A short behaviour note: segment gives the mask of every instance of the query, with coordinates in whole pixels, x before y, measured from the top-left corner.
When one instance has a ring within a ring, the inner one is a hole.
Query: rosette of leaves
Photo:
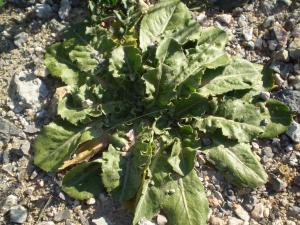
[[[46,55],[46,65],[52,75],[61,79],[68,87],[69,92],[58,102],[58,120],[45,126],[35,143],[35,164],[45,171],[56,171],[73,166],[65,175],[62,186],[63,190],[72,197],[81,200],[106,192],[117,201],[123,203],[129,201],[134,202],[134,215],[133,224],[138,224],[144,217],[150,220],[158,213],[164,214],[172,225],[193,225],[206,224],[208,215],[208,205],[203,186],[194,168],[196,152],[205,154],[209,162],[222,172],[233,185],[253,188],[267,183],[267,175],[257,156],[251,150],[250,142],[254,138],[264,138],[275,137],[286,130],[291,121],[288,109],[284,104],[272,99],[265,101],[259,97],[261,92],[269,90],[272,85],[270,73],[259,66],[238,58],[229,56],[224,50],[227,40],[226,32],[214,27],[203,28],[195,21],[187,7],[178,0],[165,0],[150,7],[143,16],[136,31],[139,37],[135,41],[127,42],[100,26],[85,24],[71,28],[66,32],[64,41],[50,46]],[[202,145],[204,139],[210,138],[210,144]]]

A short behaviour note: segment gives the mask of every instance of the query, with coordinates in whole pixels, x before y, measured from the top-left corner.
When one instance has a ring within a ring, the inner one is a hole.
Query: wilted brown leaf
[[[59,169],[59,170],[63,170],[66,168],[79,163],[86,162],[89,160],[98,153],[103,150],[107,147],[107,143],[102,139],[95,139],[82,144],[70,160],[66,160],[63,164]]]

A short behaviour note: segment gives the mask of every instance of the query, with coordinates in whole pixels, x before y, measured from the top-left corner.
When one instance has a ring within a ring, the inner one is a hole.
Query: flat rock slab
[[[275,93],[276,98],[281,101],[288,105],[291,111],[295,113],[300,113],[300,91],[285,89],[283,89]]]
[[[0,118],[0,140],[4,141],[8,141],[9,140],[11,136],[20,136],[22,133],[23,132],[12,123],[5,119],[1,117]]]

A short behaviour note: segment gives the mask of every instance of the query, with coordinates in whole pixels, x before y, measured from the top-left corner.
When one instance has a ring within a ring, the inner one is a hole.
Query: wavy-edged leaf
[[[180,117],[195,116],[202,116],[209,111],[209,100],[205,98],[197,93],[192,93],[188,98],[184,98],[180,99],[175,102],[174,103],[175,107],[174,108],[174,113],[175,117],[182,118]]]
[[[166,216],[170,224],[177,225],[185,224],[194,225],[202,225],[206,224],[208,215],[208,204],[203,187],[197,175],[194,170],[190,171],[187,175],[183,177],[170,173],[170,166],[167,162],[166,156],[160,151],[153,159],[148,171],[151,175],[150,179],[144,181],[140,192],[135,210],[135,214],[133,224],[136,224],[144,217],[151,220],[153,216],[161,210]]]
[[[203,82],[202,87],[197,92],[205,97],[221,95],[234,90],[241,90],[250,89],[254,87],[258,83],[256,82],[261,82],[262,75],[260,73],[250,62],[244,60],[233,58],[229,64],[222,70],[211,70],[206,73],[203,78]]]
[[[266,104],[266,109],[267,107],[268,111],[264,113],[264,115],[267,124],[265,128],[265,132],[260,137],[267,138],[275,137],[282,133],[286,131],[290,125],[292,121],[292,119],[288,106],[287,106],[281,102],[274,99],[269,99]]]
[[[154,69],[150,70],[142,76],[145,81],[146,89],[146,93],[149,100],[153,100],[161,105],[165,105],[169,104],[171,100],[175,98],[178,94],[177,88],[181,86],[184,81],[191,75],[184,72],[184,69],[187,65],[187,60],[182,48],[175,40],[171,40],[169,45],[167,49],[162,49],[156,52],[156,58],[160,60],[158,67]]]
[[[172,147],[170,157],[168,158],[168,162],[172,167],[175,172],[182,176],[184,176],[188,174],[194,167],[195,158],[196,154],[196,150],[189,147],[184,147],[181,142],[180,139],[176,138]]]
[[[168,32],[173,30],[182,29],[188,22],[192,17],[190,12],[186,6],[178,0],[164,0],[159,3],[151,7],[147,13],[143,18],[141,22],[140,33],[140,38],[139,36],[140,43],[140,47],[144,52],[148,46],[152,46],[157,42],[161,40],[162,36]]]
[[[108,149],[109,150],[103,153],[102,162],[102,173],[101,175],[103,184],[107,191],[109,193],[119,186],[120,181],[120,177],[119,173],[120,169],[120,151],[116,150],[112,145],[109,145]]]
[[[136,80],[136,79],[141,71],[142,67],[142,61],[141,54],[139,49],[133,46],[121,46],[116,48],[112,51],[112,55],[109,61],[110,62],[109,69],[112,73],[113,76],[117,78],[122,77],[123,79],[128,78],[131,80]]]
[[[148,100],[155,102],[157,102],[162,105],[166,105],[170,103],[170,100],[176,97],[176,91],[175,89],[178,84],[178,76],[176,76],[173,72],[171,68],[165,65],[162,65],[157,68],[152,70],[150,70],[145,74],[143,76],[144,81],[145,79],[146,88],[146,92]]]
[[[153,146],[151,142],[151,135],[150,130],[146,128],[139,131],[139,132],[136,138],[135,144],[130,148],[127,156],[122,158],[121,163],[122,171],[120,171],[121,181],[119,187],[112,192],[113,198],[120,202],[123,202],[131,199],[135,197],[137,193],[142,182],[145,167],[151,158]]]
[[[264,132],[263,128],[259,126],[250,124],[246,122],[239,122],[221,117],[213,116],[209,116],[205,118],[195,118],[196,120],[194,124],[194,127],[204,132],[213,133],[220,129],[223,135],[228,138],[231,139],[237,140],[240,142],[248,142],[252,139],[260,135]]]
[[[94,197],[94,198],[98,197],[101,192],[105,192],[102,184],[100,175],[101,173],[101,163],[97,161],[87,163],[83,163],[73,168],[68,172],[66,174],[63,179],[62,186],[62,190],[66,193],[73,198],[80,200],[88,199]]]
[[[48,48],[45,57],[45,64],[50,73],[54,76],[59,78],[66,84],[73,86],[77,85],[79,81],[81,74],[80,76],[80,71],[76,68],[76,64],[73,63],[70,59],[62,43],[55,43]]]
[[[78,68],[82,71],[85,72],[93,72],[101,62],[101,61],[96,59],[98,52],[90,46],[84,46],[78,45],[74,47],[74,48],[69,54],[71,60],[75,63],[77,63]]]
[[[267,182],[268,177],[262,166],[259,161],[257,156],[251,151],[251,145],[244,143],[229,145],[228,146],[220,145],[211,147],[204,151],[207,155],[209,161],[214,164],[216,168],[223,172],[226,178],[232,183],[238,186],[250,187],[254,188],[262,185]]]
[[[224,117],[228,119],[243,123],[251,124],[257,126],[258,126],[264,130],[264,132],[260,134],[260,137],[275,137],[287,130],[291,121],[291,117],[287,106],[277,100],[271,99],[266,102],[262,102],[254,104],[249,103],[240,99],[225,98],[223,101],[217,103],[218,107],[217,111],[215,115]]]
[[[67,123],[54,123],[44,126],[43,130],[38,136],[35,141],[35,148],[34,163],[42,169],[46,171],[55,171],[61,166],[62,166],[64,161],[70,158],[73,153],[75,153],[79,145],[85,142],[93,139],[100,136],[100,132],[98,129],[90,127],[78,127],[71,125]]]
[[[99,86],[91,85],[90,86],[86,85],[82,85],[81,87],[77,87],[72,89],[69,94],[68,94],[58,102],[57,113],[64,119],[75,125],[79,123],[86,123],[91,121],[93,117],[97,117],[102,114],[102,110],[100,106],[99,100],[102,96],[103,89]]]

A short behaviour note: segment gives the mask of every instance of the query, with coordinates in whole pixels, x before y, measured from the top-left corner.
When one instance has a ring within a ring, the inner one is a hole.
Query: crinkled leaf
[[[151,220],[153,216],[161,210],[166,216],[168,220],[168,223],[176,225],[186,224],[193,225],[202,225],[206,224],[208,213],[208,204],[203,187],[195,171],[190,171],[190,173],[183,177],[170,173],[170,166],[167,162],[166,156],[161,151],[154,157],[149,169],[151,176],[148,180],[145,180],[142,186],[137,202],[133,224],[136,224],[144,217]]]
[[[62,186],[62,190],[66,193],[73,198],[81,200],[88,199],[94,197],[94,198],[98,197],[100,193],[104,191],[103,185],[102,185],[100,176],[101,172],[101,163],[96,161],[92,162],[80,164],[73,168],[68,172],[66,174],[63,179]]]
[[[160,49],[160,51],[156,52],[156,57],[160,60],[159,65],[156,69],[148,70],[147,74],[142,75],[146,85],[146,93],[149,100],[153,100],[161,105],[165,105],[169,104],[172,99],[176,98],[178,92],[177,88],[187,79],[189,75],[184,72],[184,68],[187,64],[186,58],[181,47],[175,40],[171,40],[170,44],[167,49]]]
[[[191,14],[186,6],[178,0],[165,0],[151,7],[147,13],[143,18],[141,22],[140,33],[140,38],[139,36],[140,43],[140,47],[144,52],[147,48],[147,47],[155,44],[155,42],[159,42],[164,34],[169,31],[183,28],[188,22],[191,18]]]
[[[180,139],[176,138],[172,147],[170,157],[168,158],[168,162],[172,167],[175,172],[182,176],[184,176],[188,174],[194,167],[195,158],[196,154],[196,150],[189,147],[186,147],[182,146]]]
[[[112,56],[110,59],[110,64],[109,69],[112,73],[114,77],[119,78],[117,77],[128,78],[131,80],[135,80],[138,76],[141,71],[142,67],[142,63],[141,54],[139,49],[134,47],[135,46],[125,46],[123,47],[121,46],[116,48],[111,52]]]
[[[34,163],[42,169],[46,171],[55,171],[61,166],[62,166],[64,161],[70,158],[73,153],[75,152],[79,145],[87,141],[100,136],[100,132],[98,129],[90,127],[78,127],[71,125],[67,123],[51,123],[45,126],[35,141],[35,150]]]
[[[74,47],[74,48],[69,54],[71,60],[75,63],[77,63],[79,69],[84,72],[93,72],[94,70],[101,62],[96,59],[97,51],[90,46],[84,46],[78,45]]]
[[[269,99],[266,104],[266,108],[269,110],[264,113],[264,114],[267,124],[265,128],[265,132],[261,135],[261,137],[268,138],[275,137],[284,132],[288,129],[292,120],[291,114],[290,114],[288,106],[274,99]]]
[[[59,78],[65,83],[69,85],[77,85],[79,81],[80,73],[76,67],[76,66],[70,59],[62,43],[55,43],[48,48],[47,51],[45,58],[45,64],[50,73],[54,76]]]
[[[192,116],[201,116],[208,112],[209,110],[209,100],[203,97],[197,93],[192,93],[188,98],[184,98],[180,99],[174,103],[175,105],[174,111],[174,115],[179,118],[183,117]]]
[[[224,100],[217,102],[217,110],[215,114],[217,116],[225,117],[226,119],[233,120],[237,122],[251,124],[251,125],[260,126],[261,123],[263,119],[261,108],[259,105],[251,104],[240,99],[225,98]]]
[[[226,118],[232,120],[243,123],[251,124],[260,127],[265,131],[259,136],[264,137],[274,137],[284,132],[288,127],[291,121],[291,119],[288,107],[282,103],[273,99],[267,101],[266,103],[262,102],[255,104],[251,104],[245,101],[238,99],[225,98],[223,101],[217,103],[218,108],[216,114],[217,116],[221,116]]]
[[[146,87],[146,94],[148,95],[147,99],[152,101],[157,102],[162,105],[166,105],[170,103],[170,100],[174,98],[176,95],[176,91],[175,89],[178,84],[177,79],[178,81],[178,76],[176,76],[173,72],[171,68],[165,65],[162,65],[157,68],[152,70],[149,70],[143,77],[146,82],[145,81]]]
[[[250,89],[255,86],[257,82],[261,81],[261,75],[257,69],[250,62],[240,59],[234,58],[223,70],[209,71],[205,74],[202,86],[199,90],[198,93],[204,96],[204,97],[220,95],[234,90],[239,90]]]
[[[103,153],[102,162],[102,173],[101,175],[103,184],[106,189],[109,193],[113,190],[119,186],[120,181],[120,177],[119,173],[120,167],[119,162],[120,164],[120,151],[116,150],[112,145],[109,145],[108,150],[108,151]]]
[[[90,122],[93,117],[97,117],[101,115],[102,111],[100,106],[99,101],[102,95],[102,87],[93,85],[90,86],[84,85],[80,87],[72,89],[73,90],[62,99],[58,102],[57,113],[64,119],[75,125],[79,123],[83,123]]]
[[[196,118],[196,122],[194,124],[195,127],[200,130],[204,132],[213,133],[220,129],[223,135],[230,139],[238,140],[240,142],[248,142],[252,139],[258,136],[264,132],[263,128],[259,126],[250,124],[246,122],[239,122],[221,117],[215,116],[209,116],[205,118]]]
[[[138,135],[134,145],[130,148],[127,156],[122,158],[121,163],[122,171],[120,171],[121,181],[119,187],[112,192],[113,198],[120,202],[126,201],[131,199],[135,197],[137,193],[142,182],[145,167],[150,159],[153,146],[151,142],[151,135],[149,129],[142,129]]]
[[[262,166],[259,161],[257,156],[252,153],[250,145],[245,143],[240,143],[227,146],[221,145],[211,147],[205,151],[207,155],[209,161],[214,164],[216,168],[223,172],[226,178],[232,183],[238,186],[251,187],[253,188],[265,184],[267,181],[268,177]]]
[[[116,45],[116,44],[112,38],[111,34],[105,29],[102,27],[98,25],[99,26],[87,27],[86,30],[86,34],[91,35],[92,37],[90,43],[91,46],[104,56],[110,55],[110,54],[112,50]]]

